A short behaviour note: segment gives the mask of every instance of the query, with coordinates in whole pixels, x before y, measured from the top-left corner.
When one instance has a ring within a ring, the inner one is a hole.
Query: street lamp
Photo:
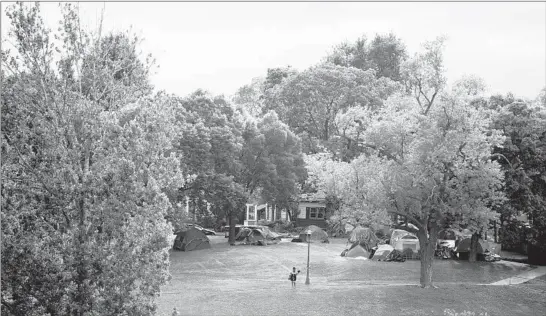
[[[312,231],[310,230],[309,229],[306,233],[308,245],[308,250],[307,267],[307,274],[305,284],[308,285],[310,284],[309,273],[310,252],[310,245],[311,235]]]

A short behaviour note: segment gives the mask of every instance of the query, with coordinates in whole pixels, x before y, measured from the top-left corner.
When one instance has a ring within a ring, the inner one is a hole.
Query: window
[[[309,215],[308,214],[308,219],[324,219],[325,213],[325,208],[321,207],[307,207],[307,211]]]

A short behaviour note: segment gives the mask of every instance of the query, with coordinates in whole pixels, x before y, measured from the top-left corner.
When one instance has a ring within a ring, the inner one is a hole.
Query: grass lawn
[[[490,315],[543,315],[546,308],[546,288],[544,284],[533,285],[527,284],[507,287],[478,285],[495,282],[531,269],[525,264],[503,262],[470,264],[466,262],[451,260],[437,260],[434,264],[434,279],[439,289],[422,289],[417,286],[402,286],[398,284],[419,284],[419,261],[393,262],[379,262],[339,257],[346,240],[333,239],[330,244],[311,244],[310,286],[305,285],[307,244],[284,242],[264,247],[254,246],[229,246],[223,236],[211,237],[213,245],[212,249],[184,253],[175,251],[171,253],[171,282],[162,288],[162,292],[158,302],[160,315],[169,315],[175,306],[182,315],[414,315],[443,315],[443,310],[486,312]],[[291,289],[288,275],[293,265],[302,270],[296,289]]]

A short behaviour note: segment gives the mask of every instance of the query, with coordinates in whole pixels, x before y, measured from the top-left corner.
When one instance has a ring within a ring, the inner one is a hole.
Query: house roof
[[[300,194],[299,198],[299,202],[325,202],[326,200],[326,196],[325,194],[321,192],[316,192],[318,193],[308,193]]]

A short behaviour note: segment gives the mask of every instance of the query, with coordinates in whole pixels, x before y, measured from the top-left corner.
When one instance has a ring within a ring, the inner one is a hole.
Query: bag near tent
[[[173,248],[177,250],[188,251],[207,249],[211,248],[210,241],[206,235],[201,231],[195,228],[191,228],[186,230],[175,233],[176,237],[174,243]]]

